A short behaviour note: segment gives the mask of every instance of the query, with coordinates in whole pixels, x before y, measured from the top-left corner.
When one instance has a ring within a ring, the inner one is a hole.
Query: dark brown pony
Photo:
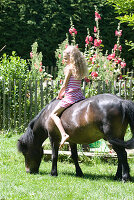
[[[124,181],[130,180],[129,166],[127,160],[127,154],[125,148],[134,148],[134,138],[124,143],[124,137],[128,124],[130,124],[131,130],[134,136],[134,104],[132,101],[124,100],[114,95],[110,94],[102,94],[83,100],[74,104],[68,108],[62,113],[61,118],[65,131],[69,134],[70,138],[69,142],[70,144],[72,156],[76,169],[76,176],[83,176],[81,169],[78,162],[77,148],[77,144],[89,144],[94,142],[102,138],[109,141],[113,146],[113,148],[117,154],[118,160],[118,165],[117,172],[115,178],[120,179]],[[26,132],[22,135],[18,141],[18,150],[24,154],[25,160],[26,171],[32,173],[37,173],[39,170],[39,168],[43,154],[42,144],[49,136],[52,148],[52,165],[51,176],[57,176],[57,166],[58,152],[61,136],[57,128],[50,117],[51,113],[59,101],[60,100],[53,100],[30,122]]]

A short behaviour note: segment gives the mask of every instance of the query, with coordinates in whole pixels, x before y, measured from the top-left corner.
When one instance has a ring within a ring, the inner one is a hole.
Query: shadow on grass
[[[39,175],[50,175],[50,172],[46,171],[39,171]]]
[[[96,181],[100,180],[104,180],[115,181],[121,182],[121,181],[113,179],[115,178],[115,175],[99,174],[84,173],[84,175],[85,176],[81,177],[76,176],[76,174],[72,172],[66,172],[68,171],[64,172],[61,172],[59,171],[58,175],[61,176],[63,175],[64,177],[66,176],[70,176],[79,178],[84,179],[88,179],[92,181],[92,180],[96,180]],[[40,171],[39,174],[42,175],[49,175],[50,177],[50,172],[44,171]],[[129,181],[133,183],[134,181],[134,175],[132,178],[131,176],[131,181]]]
[[[110,180],[114,180],[114,176],[112,175],[99,174],[95,174],[91,173],[93,174],[88,173],[84,173],[84,176],[82,177],[78,177],[78,178],[86,179],[95,180],[104,180],[105,179]],[[72,176],[77,177],[76,174],[74,173],[67,172],[67,173],[62,172],[63,175]]]

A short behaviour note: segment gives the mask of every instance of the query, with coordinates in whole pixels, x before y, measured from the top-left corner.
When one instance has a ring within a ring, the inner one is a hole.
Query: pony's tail
[[[129,123],[132,134],[132,138],[131,139],[127,141],[122,141],[124,140],[114,138],[113,140],[113,138],[108,140],[111,144],[116,145],[117,145],[121,146],[127,149],[134,149],[134,104],[133,102],[128,100],[124,100],[123,102],[122,100],[122,108],[124,109],[126,118],[127,118],[128,122]]]
[[[123,147],[127,149],[134,149],[134,138],[133,136],[130,140],[126,141],[124,141],[120,139],[114,138],[116,139],[110,139],[108,140],[110,144],[115,145],[117,145]]]

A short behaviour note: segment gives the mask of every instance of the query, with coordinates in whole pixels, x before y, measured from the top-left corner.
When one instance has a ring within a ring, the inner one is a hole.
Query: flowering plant
[[[35,79],[39,79],[43,78],[44,79],[49,79],[53,77],[50,74],[46,73],[45,68],[46,67],[42,65],[42,59],[43,57],[41,51],[39,54],[37,51],[38,47],[38,43],[36,42],[34,43],[33,43],[32,47],[32,51],[30,52],[31,64],[31,74],[30,72],[31,77]]]
[[[99,20],[101,20],[101,16],[98,12],[96,5],[95,7],[95,24],[94,29],[93,36],[91,36],[89,28],[87,30],[87,35],[85,39],[85,48],[84,55],[87,63],[89,74],[85,79],[86,82],[90,82],[91,80],[98,81],[103,81],[108,85],[111,80],[117,80],[121,78],[122,68],[125,68],[126,66],[125,60],[121,58],[121,55],[122,47],[120,44],[120,39],[122,35],[122,30],[120,29],[120,25],[119,23],[116,31],[115,29],[115,36],[117,37],[117,41],[109,55],[107,51],[105,52],[107,53],[103,54],[103,43],[102,39],[100,35],[99,24]],[[57,65],[60,70],[58,74],[58,78],[61,79],[63,75],[63,66],[64,66],[62,53],[66,46],[70,43],[73,45],[77,45],[78,48],[78,44],[76,44],[75,38],[77,34],[77,31],[73,24],[72,19],[70,21],[70,25],[69,31],[71,38],[71,43],[69,40],[69,36],[60,46],[59,44],[59,49],[56,50]]]
[[[97,7],[95,7],[95,18],[96,26],[94,26],[94,40],[93,42],[93,37],[90,36],[89,29],[88,30],[88,34],[87,34],[85,42],[86,42],[84,54],[88,64],[89,70],[89,77],[87,78],[92,79],[95,81],[101,80],[106,82],[104,83],[108,84],[109,81],[115,79],[117,79],[121,73],[121,69],[126,67],[126,63],[125,62],[121,57],[122,46],[120,44],[120,38],[122,35],[122,30],[120,30],[120,24],[119,24],[117,29],[115,32],[115,36],[117,36],[117,44],[115,44],[112,50],[111,54],[109,54],[108,56],[107,51],[105,55],[103,55],[102,50],[103,44],[102,46],[102,41],[100,37],[99,26],[99,20],[101,20],[101,17],[99,13],[98,12]],[[88,41],[87,39],[88,37]]]

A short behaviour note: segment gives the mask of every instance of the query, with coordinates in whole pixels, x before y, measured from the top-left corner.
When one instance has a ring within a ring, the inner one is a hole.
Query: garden
[[[48,34],[45,42],[49,39],[50,46],[48,46],[49,54],[45,47],[43,51],[43,40],[39,34],[35,35],[39,38],[30,40],[31,44],[28,48],[26,56],[24,46],[20,49],[11,50],[10,45],[8,47],[1,41],[2,47],[0,51],[0,145],[0,167],[1,171],[0,176],[0,200],[13,199],[108,199],[134,199],[133,186],[134,176],[133,155],[129,155],[128,162],[130,166],[131,182],[123,183],[113,179],[117,169],[117,158],[112,156],[108,157],[105,151],[100,157],[98,152],[92,157],[86,157],[83,153],[82,146],[78,144],[78,150],[82,153],[79,157],[79,161],[85,177],[75,177],[75,168],[71,158],[63,155],[59,155],[58,170],[58,176],[56,178],[49,176],[51,169],[51,160],[44,155],[40,167],[39,174],[35,175],[25,173],[24,158],[17,150],[17,142],[19,138],[25,131],[30,121],[52,100],[56,97],[64,79],[63,71],[65,66],[63,58],[63,50],[69,45],[74,45],[80,49],[85,58],[88,69],[88,76],[82,82],[82,91],[86,98],[99,94],[108,93],[114,94],[125,99],[134,100],[134,79],[133,72],[134,60],[133,53],[134,49],[133,36],[124,41],[125,25],[132,30],[132,34],[127,32],[128,35],[133,35],[134,19],[133,15],[134,7],[133,1],[108,0],[102,2],[102,4],[89,2],[92,7],[89,18],[93,22],[81,28],[80,17],[84,24],[87,20],[85,16],[80,14],[81,10],[85,8],[85,13],[87,12],[87,3],[78,2],[79,6],[72,2],[71,7],[75,14],[70,15],[65,12],[68,19],[66,27],[62,26],[62,20],[57,18],[58,14],[53,19],[58,21],[61,26],[52,23],[51,32],[44,30],[43,34]],[[111,9],[116,8],[113,12],[116,16],[116,25],[108,32],[111,38],[105,38],[106,33],[103,29],[103,25],[108,18],[103,12],[103,8],[107,8],[109,5]],[[47,20],[41,24],[41,29],[39,29],[39,24],[38,20],[42,19],[40,14],[33,24],[32,18],[26,22],[31,28],[31,34],[37,29],[32,29],[36,27],[41,31],[43,29],[43,23],[49,27]],[[22,15],[20,22],[24,28],[24,12],[29,10],[23,5],[18,4],[15,9],[16,1],[13,6],[8,0],[4,6],[12,5],[15,10],[19,8]],[[60,9],[70,5],[66,2],[59,4],[52,1],[48,10],[52,12],[55,7],[60,14]],[[60,34],[61,30],[61,38],[58,37],[57,42],[52,40],[49,34]],[[131,136],[130,128],[128,127],[125,140],[128,140]],[[0,25],[4,29],[3,23],[6,19],[4,13]],[[53,44],[53,54],[50,49],[51,41]],[[47,12],[47,2],[44,6],[45,12]],[[28,4],[29,8],[33,6],[29,0]],[[33,11],[33,18],[38,15]],[[49,12],[47,16],[50,20]],[[4,38],[8,38],[6,33]],[[11,15],[9,18],[11,24]],[[62,34],[61,27],[64,30]],[[106,49],[109,44],[110,48]],[[80,9],[76,9],[77,5]],[[26,32],[30,29],[26,28]],[[126,2],[125,7],[123,2]]]

